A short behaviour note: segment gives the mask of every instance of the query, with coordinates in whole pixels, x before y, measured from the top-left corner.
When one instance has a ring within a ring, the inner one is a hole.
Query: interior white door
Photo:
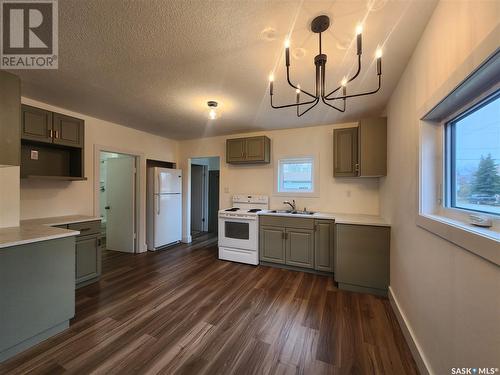
[[[182,194],[159,194],[155,196],[156,205],[155,220],[155,248],[161,247],[181,240],[182,234]]]
[[[122,158],[112,158],[107,160],[107,175],[106,182],[108,209],[106,227],[106,245],[107,249],[111,250],[134,253],[135,214],[135,175],[134,168],[135,160],[132,156]]]

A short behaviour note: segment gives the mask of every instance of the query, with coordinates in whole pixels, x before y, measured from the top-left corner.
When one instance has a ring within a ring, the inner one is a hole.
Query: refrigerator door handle
[[[157,215],[160,215],[160,208],[161,206],[160,197],[161,196],[157,195],[158,207],[157,211]]]
[[[158,180],[157,193],[161,193],[161,172],[158,172]]]

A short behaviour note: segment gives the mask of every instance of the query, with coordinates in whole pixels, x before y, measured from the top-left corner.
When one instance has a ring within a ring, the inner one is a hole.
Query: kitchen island
[[[98,218],[83,216],[68,216],[63,217],[22,221],[19,226],[0,229],[0,362],[66,329],[69,325],[69,320],[75,315],[75,267],[76,261],[75,238],[81,234],[79,230],[67,229],[70,224],[99,220]]]

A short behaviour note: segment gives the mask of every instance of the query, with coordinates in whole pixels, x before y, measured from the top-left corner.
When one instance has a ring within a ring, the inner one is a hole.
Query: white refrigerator
[[[148,250],[154,251],[165,246],[173,244],[181,241],[182,235],[182,170],[178,169],[171,169],[165,168],[153,167],[148,169],[148,176],[147,187],[148,191],[147,208],[147,244]]]

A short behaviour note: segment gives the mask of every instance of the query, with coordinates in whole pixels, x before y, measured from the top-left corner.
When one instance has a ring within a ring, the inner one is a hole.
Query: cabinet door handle
[[[54,136],[57,140],[59,137],[58,132],[56,129],[54,132]]]
[[[53,131],[51,128],[49,131],[49,137],[52,138],[53,138]]]
[[[358,172],[359,170],[359,165],[357,162],[355,165],[355,171]]]

